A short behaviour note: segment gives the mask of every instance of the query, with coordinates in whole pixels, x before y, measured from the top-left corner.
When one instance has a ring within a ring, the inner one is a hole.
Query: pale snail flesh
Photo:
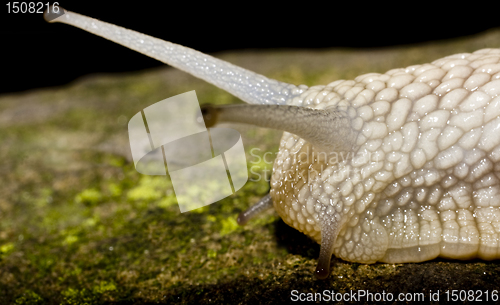
[[[286,223],[316,240],[321,246],[316,276],[327,278],[332,254],[346,261],[364,263],[385,262],[392,263],[419,262],[441,257],[456,259],[478,258],[488,260],[500,258],[500,49],[487,49],[445,57],[431,63],[390,70],[384,74],[373,73],[362,75],[352,80],[339,80],[324,86],[297,86],[276,81],[191,49],[74,13],[65,11],[55,21],[70,24],[123,45],[203,79],[233,94],[251,105],[206,108],[205,112],[213,123],[223,121],[243,122],[285,131],[273,169],[270,194],[240,216],[239,223],[245,223],[251,217],[272,206]]]

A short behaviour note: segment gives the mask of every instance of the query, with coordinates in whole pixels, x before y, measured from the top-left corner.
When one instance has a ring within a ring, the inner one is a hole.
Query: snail
[[[207,125],[223,122],[242,122],[284,131],[273,168],[270,193],[238,217],[238,222],[242,224],[266,209],[274,207],[284,222],[309,236],[321,245],[315,276],[321,279],[328,277],[332,254],[346,261],[365,263],[385,262],[390,263],[420,262],[440,257],[462,260],[476,258],[487,260],[500,259],[500,49],[486,49],[444,57],[431,63],[390,70],[384,74],[372,73],[359,76],[352,80],[338,80],[326,85],[310,87],[279,82],[191,49],[71,12],[62,10],[58,13],[47,12],[44,17],[49,21],[66,23],[111,40],[205,80],[245,101],[248,105],[206,107],[203,111]]]

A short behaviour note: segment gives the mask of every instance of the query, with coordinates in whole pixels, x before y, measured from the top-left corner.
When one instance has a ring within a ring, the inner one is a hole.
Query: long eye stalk
[[[48,22],[59,22],[71,25],[120,44],[131,49],[158,60],[206,81],[232,94],[248,103],[255,104],[285,104],[301,94],[308,87],[304,85],[297,86],[274,80],[189,48],[153,37],[131,30],[59,8],[59,14],[47,11],[44,16]]]
[[[284,105],[230,105],[226,106],[204,106],[202,110],[205,122],[209,127],[222,122],[231,122],[251,124],[262,127],[276,129],[293,133],[311,143],[315,147],[327,152],[342,151],[350,151],[352,147],[353,132],[352,131],[349,117],[341,112],[333,110],[324,110]]]

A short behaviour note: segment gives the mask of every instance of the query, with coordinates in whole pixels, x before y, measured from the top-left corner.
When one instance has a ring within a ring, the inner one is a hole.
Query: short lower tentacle
[[[243,212],[238,215],[237,221],[239,225],[245,225],[250,219],[263,212],[273,207],[273,203],[270,194],[267,194],[267,195],[254,205],[249,208]]]

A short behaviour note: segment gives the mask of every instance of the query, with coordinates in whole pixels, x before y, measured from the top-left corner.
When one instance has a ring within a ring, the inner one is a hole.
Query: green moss
[[[144,200],[145,201],[151,201],[156,200],[160,198],[162,194],[161,191],[155,189],[149,186],[139,186],[127,192],[127,197],[129,200],[138,201]]]
[[[110,194],[111,197],[118,197],[122,195],[122,189],[120,185],[116,183],[111,182],[108,186],[108,190]]]
[[[63,244],[68,245],[70,245],[78,241],[78,237],[74,235],[69,235],[67,236],[66,236],[63,242]]]
[[[24,305],[30,305],[43,304],[45,303],[42,297],[40,296],[36,293],[28,289],[20,297],[16,298],[15,303],[15,304]]]
[[[98,300],[98,296],[95,295],[85,289],[80,290],[71,288],[67,289],[61,293],[63,300],[62,304],[69,305],[89,305],[96,304]]]
[[[222,227],[220,231],[220,235],[222,236],[230,234],[241,228],[238,224],[236,220],[236,216],[238,215],[232,215],[232,216],[221,220],[221,223]]]
[[[95,293],[99,294],[103,294],[103,293],[117,290],[116,286],[114,283],[105,281],[101,281],[98,286],[94,286],[93,291]]]
[[[177,201],[174,195],[172,194],[161,199],[157,204],[158,207],[166,209],[177,205]]]
[[[4,244],[0,246],[0,260],[3,257],[5,257],[11,253],[14,249],[14,243],[10,242],[5,244]]]
[[[157,200],[165,196],[167,190],[172,188],[171,182],[164,176],[152,176],[142,175],[138,185],[127,192],[127,199],[134,201],[152,201]]]
[[[99,203],[103,198],[101,192],[94,188],[90,188],[92,189],[86,189],[81,192],[75,196],[75,202],[77,203],[81,203],[89,205],[95,205]]]
[[[124,166],[125,164],[125,160],[124,158],[120,158],[115,156],[110,156],[108,159],[107,163],[112,166],[120,168]]]
[[[210,205],[205,205],[207,206],[204,206],[200,208],[189,211],[189,212],[193,212],[195,214],[199,214],[203,215],[211,212],[213,210],[210,207]]]
[[[209,249],[207,253],[207,256],[210,258],[215,258],[217,255],[217,251],[210,249]]]

